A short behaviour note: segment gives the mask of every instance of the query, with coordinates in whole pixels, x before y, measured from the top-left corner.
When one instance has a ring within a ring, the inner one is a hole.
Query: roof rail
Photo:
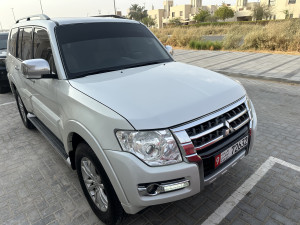
[[[50,19],[47,15],[43,14],[37,14],[39,15],[34,15],[22,18],[17,20],[16,23],[18,23],[22,20],[30,21],[32,17],[33,18],[39,18],[41,20],[50,20]]]
[[[109,17],[123,19],[127,19],[125,17],[116,15],[99,15],[95,16],[92,17]]]

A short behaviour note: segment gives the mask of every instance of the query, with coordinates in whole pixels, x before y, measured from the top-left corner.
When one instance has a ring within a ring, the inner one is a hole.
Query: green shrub
[[[189,42],[189,47],[193,49],[202,50],[221,50],[222,48],[222,42],[214,41],[205,41],[197,40],[193,40]]]

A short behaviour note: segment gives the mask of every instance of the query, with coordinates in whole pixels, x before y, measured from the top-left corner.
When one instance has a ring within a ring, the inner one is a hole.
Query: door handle
[[[15,70],[18,70],[19,72],[19,67],[17,66],[15,66]]]

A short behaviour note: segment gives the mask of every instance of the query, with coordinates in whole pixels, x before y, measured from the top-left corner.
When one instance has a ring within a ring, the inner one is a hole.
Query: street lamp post
[[[14,12],[14,8],[11,8],[13,15],[15,22],[16,20]]]
[[[43,15],[44,13],[43,12],[42,1],[40,0],[40,5],[42,13]]]
[[[114,1],[114,7],[115,15],[117,15],[116,7],[115,0]]]

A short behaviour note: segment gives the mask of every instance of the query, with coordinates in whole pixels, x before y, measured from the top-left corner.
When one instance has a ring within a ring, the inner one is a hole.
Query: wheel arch
[[[72,169],[75,170],[76,170],[75,159],[75,155],[77,146],[81,143],[85,143],[88,144],[84,139],[84,138],[79,135],[79,134],[75,132],[71,132],[68,136],[69,150],[68,154],[70,158],[71,166]]]
[[[70,158],[71,164],[72,169],[76,169],[75,164],[75,158],[76,148],[79,143],[83,142],[90,146],[94,153],[95,153],[104,169],[105,172],[110,180],[121,203],[127,205],[128,201],[126,196],[120,183],[105,153],[100,144],[97,140],[91,133],[88,129],[78,122],[73,120],[67,122],[64,129],[67,135],[64,138],[64,144],[68,154]]]

